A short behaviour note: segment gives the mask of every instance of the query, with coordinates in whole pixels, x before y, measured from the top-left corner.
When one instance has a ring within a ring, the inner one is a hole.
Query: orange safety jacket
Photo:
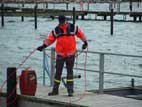
[[[76,27],[72,24],[67,22],[65,24],[61,25],[59,25],[51,32],[50,33],[46,39],[45,38],[44,43],[47,47],[48,46],[55,42],[55,40],[57,41],[56,44],[56,52],[57,54],[62,56],[65,57],[72,55],[74,55],[76,52],[76,41],[75,36],[76,36],[82,40],[82,41],[86,41],[86,38],[84,34],[81,29],[77,26]]]

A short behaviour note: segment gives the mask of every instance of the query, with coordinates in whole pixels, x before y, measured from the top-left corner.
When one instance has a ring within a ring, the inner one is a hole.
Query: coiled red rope
[[[69,102],[68,107],[72,106],[71,105],[71,103],[80,101],[81,100],[86,96],[87,84],[86,71],[87,59],[88,47],[86,52],[85,50],[85,56],[84,69],[84,93],[76,100],[71,100],[71,98],[69,98]]]

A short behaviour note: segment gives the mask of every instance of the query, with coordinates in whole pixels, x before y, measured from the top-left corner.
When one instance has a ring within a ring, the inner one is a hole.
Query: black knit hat
[[[60,15],[58,18],[60,24],[64,23],[66,21],[66,17],[64,15]]]

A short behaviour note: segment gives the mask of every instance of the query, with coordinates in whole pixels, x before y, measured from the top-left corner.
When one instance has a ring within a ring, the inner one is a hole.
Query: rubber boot
[[[58,89],[53,89],[52,91],[47,94],[50,96],[58,95]]]
[[[71,97],[72,97],[74,92],[73,89],[73,82],[67,82],[67,88],[68,96]]]
[[[58,93],[59,83],[54,82],[54,85],[52,91],[47,94],[50,96],[58,95]]]
[[[74,90],[68,90],[68,96],[71,97],[72,97],[74,92],[72,91]]]

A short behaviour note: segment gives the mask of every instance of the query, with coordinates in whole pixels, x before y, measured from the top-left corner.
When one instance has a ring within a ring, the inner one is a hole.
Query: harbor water
[[[7,67],[17,67],[29,54],[29,53],[42,44],[44,39],[46,38],[49,33],[58,23],[57,19],[53,20],[49,18],[45,17],[38,17],[38,28],[36,31],[34,28],[34,18],[30,17],[25,18],[24,22],[21,22],[21,17],[5,17],[5,26],[0,28],[0,86],[6,79],[6,71]],[[80,26],[84,32],[87,38],[89,46],[88,47],[88,51],[101,52],[115,53],[119,54],[138,55],[142,55],[142,22],[114,22],[114,34],[110,36],[110,21],[102,21],[86,20],[88,21],[80,20],[76,20],[76,25]],[[142,58],[131,58],[116,56],[106,56],[105,67],[105,71],[110,72],[122,73],[127,74],[133,75],[133,74],[142,76]],[[24,64],[21,68],[17,70],[17,75],[20,75],[21,71],[26,68],[30,67],[36,71],[39,83],[42,83],[43,69],[43,53],[36,51]],[[87,54],[87,66],[84,65],[85,61],[85,54],[82,53],[78,58],[75,66],[82,67],[82,68],[86,67],[87,69],[98,70],[99,68],[99,56],[96,54]],[[126,77],[111,75],[106,74],[105,77],[105,88],[110,87],[122,87],[130,86],[131,77]],[[90,72],[86,71],[86,76],[87,88],[88,90],[93,89],[98,89],[98,84],[99,78],[98,74],[94,72]],[[75,80],[75,86],[80,88],[84,87],[84,71],[74,70],[74,74],[81,74],[83,78]],[[104,9],[98,4],[90,4],[90,10],[97,9]],[[136,85],[142,85],[142,78],[135,78]],[[78,38],[77,41],[77,49],[81,50],[82,43]],[[121,4],[123,11],[124,11],[129,9],[127,4]],[[142,3],[140,8],[135,7],[135,11],[142,11]],[[55,6],[57,7],[63,8],[66,6],[59,4]],[[108,4],[100,4],[108,9]],[[115,16],[116,19],[121,19],[122,16]],[[55,43],[51,46],[47,48],[49,49],[55,46]],[[88,17],[95,18],[94,14],[91,16],[87,16]],[[49,83],[49,79],[47,76],[46,82]],[[48,6],[52,8],[54,7],[52,4]],[[73,4],[70,6],[70,10],[74,6]],[[131,19],[129,16],[127,19]],[[73,22],[70,19],[69,22]],[[75,5],[76,6],[79,10],[79,7]],[[63,71],[66,72],[66,70]],[[46,52],[49,53],[51,52]]]

